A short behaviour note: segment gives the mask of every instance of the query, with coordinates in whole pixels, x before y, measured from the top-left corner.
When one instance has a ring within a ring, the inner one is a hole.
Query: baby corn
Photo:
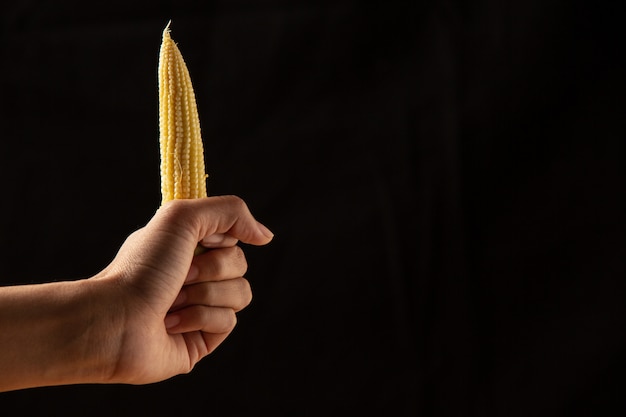
[[[159,94],[159,137],[161,161],[160,165],[162,204],[174,199],[186,199],[207,197],[204,152],[196,101],[188,69],[179,49],[171,37],[169,23],[163,32],[159,60],[158,72]]]

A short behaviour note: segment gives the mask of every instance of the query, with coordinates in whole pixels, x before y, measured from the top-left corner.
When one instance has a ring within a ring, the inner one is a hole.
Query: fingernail
[[[199,275],[199,269],[196,265],[192,264],[189,269],[185,282],[190,282],[196,280]]]
[[[265,226],[261,223],[257,221],[257,226],[259,230],[266,238],[271,239],[274,237],[274,234]]]
[[[164,322],[166,329],[170,329],[174,327],[179,324],[181,320],[179,315],[177,314],[170,314],[165,317]]]

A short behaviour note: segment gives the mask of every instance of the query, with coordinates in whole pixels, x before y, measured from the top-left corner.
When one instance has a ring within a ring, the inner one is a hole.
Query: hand
[[[242,200],[236,197],[229,196],[189,200],[175,200],[161,207],[147,225],[129,236],[110,265],[93,278],[73,281],[62,281],[43,284],[0,287],[0,391],[46,386],[82,383],[121,383],[140,384],[160,381],[181,373],[189,372],[199,360],[214,350],[231,332],[236,322],[235,313],[251,302],[249,283],[243,278],[247,265],[243,252],[237,245],[239,241],[256,245],[268,244],[274,234],[255,220]],[[193,256],[199,242],[212,249],[202,255]]]
[[[256,245],[266,244],[273,238],[271,232],[255,220],[242,200],[235,197],[211,197],[197,200],[175,200],[162,207],[145,227],[132,234],[123,245],[115,259],[96,279],[104,283],[115,282],[115,290],[108,299],[104,317],[113,315],[104,334],[118,335],[119,340],[112,346],[116,360],[108,381],[138,384],[160,381],[177,374],[189,372],[198,361],[210,353],[229,335],[236,323],[235,313],[248,305],[252,296],[248,281],[243,277],[248,265],[238,241]],[[212,249],[200,255],[192,255],[199,242]]]

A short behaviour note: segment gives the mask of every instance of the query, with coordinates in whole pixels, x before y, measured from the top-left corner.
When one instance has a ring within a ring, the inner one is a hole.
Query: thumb
[[[265,226],[254,218],[245,202],[240,197],[229,195],[231,196],[223,196],[211,197],[197,200],[198,205],[203,207],[200,211],[201,217],[204,227],[200,227],[199,241],[211,235],[217,233],[223,233],[237,239],[242,242],[255,245],[263,245],[269,243],[273,238],[274,234]]]
[[[268,228],[254,218],[245,202],[237,196],[217,196],[205,198],[184,200],[173,200],[159,210],[165,212],[161,219],[175,227],[182,227],[194,235],[195,242],[211,240],[210,236],[218,234],[228,235],[242,242],[255,245],[265,245],[271,241],[274,235]]]

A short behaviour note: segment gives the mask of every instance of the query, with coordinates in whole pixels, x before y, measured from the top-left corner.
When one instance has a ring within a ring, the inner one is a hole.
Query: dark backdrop
[[[0,394],[0,414],[78,416],[184,415],[235,416],[433,416],[534,416],[623,415],[626,410],[625,152],[624,15],[617,1],[303,1],[136,1],[8,0],[0,7],[0,163],[1,193],[0,244],[2,285],[88,277],[107,265],[127,235],[145,223],[159,205],[157,60],[162,28],[172,19],[172,34],[187,61],[196,90],[205,144],[210,194],[238,194],[277,235],[270,247],[246,247],[254,296],[230,338],[190,374],[149,386],[82,386],[43,388]]]

